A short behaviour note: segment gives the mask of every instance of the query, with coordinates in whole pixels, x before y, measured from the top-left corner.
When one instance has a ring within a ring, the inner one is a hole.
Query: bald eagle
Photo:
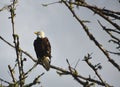
[[[38,62],[41,62],[44,68],[48,71],[50,69],[51,55],[51,46],[49,41],[47,37],[45,37],[45,35],[43,31],[39,31],[41,32],[36,32],[34,33],[38,36],[37,37],[34,41],[34,48],[36,53],[37,59],[38,57]]]

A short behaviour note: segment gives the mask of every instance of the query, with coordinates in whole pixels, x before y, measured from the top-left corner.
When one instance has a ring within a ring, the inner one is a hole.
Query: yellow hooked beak
[[[33,33],[37,35],[38,33],[39,32],[35,32]]]

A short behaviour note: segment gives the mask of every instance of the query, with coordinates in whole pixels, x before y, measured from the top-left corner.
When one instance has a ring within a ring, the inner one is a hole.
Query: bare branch
[[[30,54],[23,50],[19,47],[19,51],[21,51],[23,53],[35,62],[36,62],[38,61],[34,59]],[[16,47],[2,37],[1,35],[0,38],[0,39],[10,46],[10,47],[14,48]]]
[[[117,36],[117,35],[116,36],[111,33],[111,31],[116,32],[114,33],[119,34],[120,34],[120,32],[112,29],[108,29],[99,22],[101,21],[98,21],[98,22],[103,29],[104,30],[106,31],[108,35],[113,39],[109,40],[110,43],[111,41],[118,45],[119,46],[115,48],[119,49],[120,47],[120,40]]]
[[[41,5],[45,7],[46,7],[50,5],[56,4],[57,3],[61,3],[61,1],[57,1],[55,2],[44,4]]]
[[[99,15],[101,17],[107,21],[117,29],[120,30],[120,26],[117,24],[113,22],[109,19],[108,15],[117,19],[120,19],[119,14],[120,16],[120,12],[116,12],[108,10],[109,9],[103,9],[105,8],[102,9],[95,6],[92,6],[87,3],[84,1],[84,3],[83,3],[69,2],[70,1],[60,0],[63,2],[67,4],[68,3],[72,4],[72,5],[81,6],[89,9],[94,12],[94,13]],[[117,15],[113,15],[113,13],[115,14]],[[81,2],[81,0],[79,1]],[[71,4],[70,7],[71,8]],[[68,7],[68,6],[67,5],[67,7]],[[108,12],[109,12],[109,13],[108,14]]]
[[[89,54],[87,54],[89,55],[84,57],[84,61],[90,66],[98,77],[105,86],[106,87],[110,87],[106,82],[105,84],[105,80],[104,82],[101,76],[100,76],[97,70],[100,68],[96,68],[96,64],[95,67],[89,60],[91,59],[91,55]],[[97,65],[98,67],[98,64]]]
[[[106,51],[112,54],[114,54],[120,56],[120,52],[116,52]]]
[[[15,41],[13,41],[15,45],[16,54],[17,58],[18,67],[19,73],[20,77],[19,75],[20,87],[23,87],[24,83],[24,80],[22,80],[24,77],[23,64],[22,58],[22,54],[20,50],[19,49],[19,37],[16,33],[15,35],[15,27],[14,22],[14,18],[16,14],[15,13],[16,7],[15,9],[16,1],[17,0],[13,0],[12,3],[11,7],[10,8],[11,17],[10,17],[12,25],[13,35],[12,33],[13,37],[13,40]]]
[[[75,18],[80,24],[80,26],[81,24],[84,30],[88,36],[95,44],[103,53],[107,58],[112,65],[114,65],[120,72],[120,66],[111,58],[110,57],[108,53],[103,47],[95,38],[89,31],[88,27],[84,24],[80,18],[75,14],[74,10],[70,7],[66,1],[62,0],[62,1],[68,8]]]
[[[89,86],[86,86],[90,84],[87,82],[85,82],[81,80],[78,78],[76,72],[75,74],[76,70],[72,68],[67,58],[66,60],[68,64],[68,68],[71,73],[72,77],[79,83],[82,85],[84,86],[82,87],[87,87]]]
[[[16,82],[15,79],[14,75],[14,71],[10,66],[9,64],[8,66],[9,70],[11,74],[11,76],[13,80],[14,84]]]
[[[11,83],[1,78],[0,77],[0,81],[5,82],[3,83],[11,84]]]
[[[32,87],[33,85],[40,84],[39,78],[45,74],[43,72],[42,74],[36,77],[33,82],[24,86],[25,87]]]
[[[28,75],[28,73],[32,71],[37,65],[37,63],[36,63],[32,66],[34,67],[32,67],[23,75]]]
[[[99,19],[98,22],[103,29],[104,30],[108,33],[111,37],[119,42],[120,42],[120,39],[110,33],[110,31],[113,31],[118,33],[119,35],[120,33],[119,31],[117,31],[108,29],[100,23]]]

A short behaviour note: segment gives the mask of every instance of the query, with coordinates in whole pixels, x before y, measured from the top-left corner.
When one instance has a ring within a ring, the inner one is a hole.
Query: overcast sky
[[[68,70],[68,66],[66,62],[66,58],[69,60],[70,64],[74,67],[79,58],[81,60],[76,68],[79,72],[79,74],[88,77],[90,74],[93,78],[97,79],[97,78],[94,73],[88,66],[85,62],[81,61],[87,53],[93,53],[92,55],[93,59],[91,60],[94,64],[98,63],[102,63],[103,69],[99,72],[103,78],[105,80],[116,87],[120,87],[120,74],[117,69],[113,67],[113,65],[109,64],[107,59],[102,53],[95,45],[92,41],[90,41],[85,32],[84,32],[82,28],[64,4],[57,4],[51,5],[47,7],[44,7],[40,4],[47,3],[56,1],[58,0],[17,0],[19,1],[16,8],[15,27],[16,32],[19,36],[20,40],[20,47],[24,50],[31,54],[32,56],[36,58],[36,54],[35,54],[33,46],[33,42],[36,37],[34,34],[35,31],[44,31],[46,36],[49,38],[52,48],[52,60],[51,64],[57,66],[61,67]],[[41,80],[41,84],[45,87],[82,87],[70,76],[64,76],[60,77],[57,73],[56,75],[56,70],[50,69],[49,73],[41,66],[37,66],[30,74],[27,80],[27,83],[32,82],[35,77],[45,71],[45,75],[42,76],[40,82]],[[91,21],[91,23],[86,25],[88,26],[90,31],[106,49],[111,50],[115,50],[113,45],[107,43],[109,39],[109,37],[102,29],[97,22],[98,19],[108,27],[110,26],[109,24],[100,17],[96,15],[92,14],[94,13],[89,10],[84,8],[79,7],[81,8],[75,10],[79,17],[82,19]],[[15,51],[14,49],[7,45],[2,41],[0,39],[0,78],[2,78],[6,80],[12,81],[8,68],[8,65],[14,66],[16,58]],[[0,12],[0,36],[4,37],[6,40],[13,44],[12,32],[11,23],[10,19],[7,18],[10,17],[10,12],[9,14],[8,10],[3,10],[5,11]],[[120,11],[120,5],[117,0],[87,0],[85,1],[92,5],[97,5],[100,7],[106,7],[107,9],[111,9],[116,11]],[[28,61],[26,62],[25,63],[24,68],[26,72],[34,63],[33,61],[24,55],[22,57],[26,57]],[[6,5],[10,4],[10,0],[1,0],[0,3],[0,8],[1,8]],[[118,56],[114,56],[115,61],[120,64],[120,60]],[[18,72],[15,72],[16,76],[17,76]]]

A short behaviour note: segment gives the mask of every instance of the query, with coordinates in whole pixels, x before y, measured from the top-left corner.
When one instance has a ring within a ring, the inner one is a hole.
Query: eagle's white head
[[[42,31],[36,31],[38,32],[34,32],[37,36],[38,37],[44,38],[45,37],[45,33]]]

